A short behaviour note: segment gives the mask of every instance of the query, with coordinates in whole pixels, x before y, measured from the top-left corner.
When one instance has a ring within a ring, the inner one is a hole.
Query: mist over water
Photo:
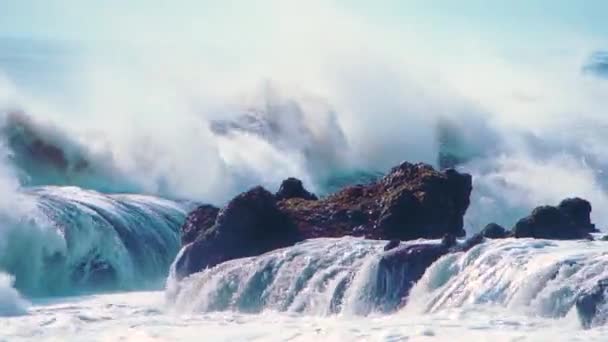
[[[537,205],[556,204],[566,197],[581,196],[593,204],[592,220],[603,233],[608,221],[607,167],[608,83],[604,73],[606,42],[593,36],[561,34],[558,42],[533,33],[524,45],[502,37],[452,26],[453,32],[427,32],[427,24],[411,19],[403,30],[338,10],[328,3],[311,0],[310,4],[263,6],[255,9],[265,20],[253,21],[235,12],[230,20],[177,22],[170,9],[153,19],[133,14],[128,21],[102,12],[109,21],[104,30],[90,28],[74,39],[18,37],[0,37],[0,316],[17,316],[0,324],[18,333],[48,334],[33,327],[45,327],[58,336],[86,325],[101,322],[107,335],[137,327],[163,323],[186,334],[188,324],[201,323],[226,335],[225,320],[241,321],[246,339],[283,321],[286,331],[307,340],[320,329],[342,331],[349,325],[352,339],[387,331],[385,338],[453,335],[455,316],[460,333],[488,329],[498,338],[507,325],[511,339],[532,332],[540,336],[557,322],[570,338],[580,327],[572,309],[575,297],[604,277],[604,250],[602,242],[492,241],[466,252],[447,255],[432,265],[414,288],[406,306],[378,281],[398,279],[399,274],[384,275],[377,266],[384,242],[348,238],[315,240],[246,260],[231,261],[177,283],[170,275],[163,305],[151,306],[159,293],[82,297],[83,304],[44,304],[48,297],[162,288],[179,246],[179,228],[188,211],[198,202],[219,205],[252,186],[261,185],[274,192],[285,177],[300,177],[308,189],[323,196],[343,185],[373,179],[401,161],[424,162],[441,168],[452,161],[459,170],[473,174],[472,200],[464,220],[469,237],[491,221],[510,227]],[[185,323],[167,314],[166,310],[196,316]],[[591,330],[584,335],[602,341],[603,330]],[[214,316],[217,310],[231,312],[230,319]],[[255,27],[259,35],[233,27]],[[526,314],[524,324],[509,315]],[[176,335],[163,325],[158,334]],[[118,316],[115,327],[105,320]],[[339,340],[345,336],[339,332],[329,337]],[[293,272],[304,264],[305,272]]]
[[[311,53],[317,58],[309,62],[294,60],[288,71],[284,61],[271,70],[255,56],[235,69],[198,57],[202,51],[182,46],[166,52],[162,46],[121,45],[125,58],[118,58],[103,47],[56,48],[62,53],[51,54],[33,41],[12,42],[12,55],[34,54],[38,59],[12,58],[33,65],[20,73],[6,72],[2,82],[3,135],[11,163],[7,166],[23,185],[75,185],[107,192],[135,192],[221,204],[235,194],[259,183],[274,190],[283,178],[294,175],[319,194],[327,193],[326,185],[353,174],[383,172],[402,160],[426,162],[438,166],[439,151],[447,151],[460,159],[459,168],[474,175],[473,202],[466,218],[468,232],[474,232],[491,220],[507,225],[536,205],[557,203],[562,197],[577,196],[588,198],[594,205],[593,217],[601,229],[605,223],[604,133],[607,81],[580,72],[584,58],[560,55],[547,57],[547,63],[536,66],[509,61],[487,49],[485,61],[458,55],[450,62],[446,56],[430,54],[433,48],[413,43],[407,56],[378,43],[373,50],[354,59],[329,49]],[[32,152],[39,141],[60,151],[64,160],[42,160]],[[35,76],[22,73],[36,73],[35,77],[48,79],[44,84],[27,80]],[[11,70],[11,59],[5,59],[1,69]],[[63,66],[60,75],[49,59]],[[61,100],[51,95],[59,89],[64,93]],[[355,50],[359,42],[349,42]],[[336,37],[346,34],[334,31]]]

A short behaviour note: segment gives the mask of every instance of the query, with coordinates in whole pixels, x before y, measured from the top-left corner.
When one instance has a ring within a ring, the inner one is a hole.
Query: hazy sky
[[[315,8],[330,8],[335,12],[360,17],[374,25],[389,27],[394,30],[412,30],[414,26],[421,34],[458,32],[465,31],[499,35],[500,37],[525,40],[533,36],[557,37],[553,34],[573,33],[603,40],[608,38],[608,26],[605,19],[608,12],[608,1],[598,0],[575,1],[567,0],[500,0],[492,1],[476,0],[456,1],[422,0],[407,1],[403,0],[329,0],[325,1],[257,0],[198,0],[165,1],[161,0],[108,0],[104,1],[84,0],[9,0],[0,2],[0,34],[7,35],[51,37],[86,40],[99,39],[122,40],[121,29],[126,35],[143,31],[166,32],[166,37],[184,35],[202,40],[226,36],[239,36],[243,39],[263,39],[268,30],[279,29],[288,23],[276,21],[286,7],[308,7],[302,16],[308,16],[314,22]]]
[[[131,136],[158,142],[142,160],[159,160],[157,150],[166,152],[159,165],[158,178],[174,179],[186,194],[199,179],[199,167],[191,162],[205,155],[213,156],[218,152],[201,137],[209,133],[192,130],[191,118],[215,118],[234,113],[233,104],[239,109],[266,100],[266,89],[279,89],[286,97],[315,108],[318,99],[335,111],[353,151],[368,165],[388,167],[398,159],[435,161],[435,119],[448,117],[467,126],[475,146],[495,142],[485,135],[500,136],[485,126],[498,127],[516,150],[528,140],[511,138],[516,130],[556,141],[556,152],[571,141],[593,148],[592,154],[606,161],[603,139],[600,145],[590,140],[605,136],[604,128],[608,82],[581,72],[594,52],[608,50],[608,0],[176,0],[0,0],[0,72],[5,71],[19,103],[28,103],[28,112],[73,126],[74,132],[84,127],[102,131],[115,146],[113,150],[131,171],[133,156],[139,156],[141,143]],[[273,154],[265,145],[255,152],[233,145],[226,147],[225,155],[245,164],[254,159],[265,160],[259,171],[263,177],[282,169],[287,177],[300,161]],[[522,191],[527,197],[553,201],[563,195],[544,195],[553,190],[545,176],[556,172],[542,168],[531,183],[525,166],[518,177],[538,188],[537,197],[527,195],[532,191]],[[201,184],[195,195],[207,194],[226,179],[222,174],[221,181]],[[85,48],[66,49],[54,40],[85,42]],[[40,45],[44,48],[60,46],[58,54],[35,52]],[[321,122],[311,110],[310,123]],[[598,133],[590,135],[591,128],[598,128]],[[588,188],[598,188],[591,180]],[[394,146],[413,146],[403,150]]]

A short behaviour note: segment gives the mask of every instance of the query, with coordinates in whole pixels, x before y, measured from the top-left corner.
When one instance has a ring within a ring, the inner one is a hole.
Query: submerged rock
[[[379,262],[378,276],[376,292],[376,297],[385,302],[375,304],[384,311],[391,311],[396,309],[404,304],[410,291],[413,286],[424,274],[427,268],[445,254],[451,252],[452,248],[456,247],[456,238],[452,235],[446,235],[440,243],[424,243],[409,245],[402,245],[384,252]]]
[[[205,268],[214,266],[228,260],[262,254],[268,251],[291,245],[302,239],[289,217],[278,209],[274,195],[261,187],[256,187],[234,198],[218,214],[213,226],[205,230],[201,230],[195,241],[185,246],[176,263],[176,274],[181,277],[197,272]],[[187,224],[195,221],[190,220]]]
[[[588,201],[578,198],[564,199],[557,207],[553,206],[542,206],[535,208],[530,215],[518,221],[513,229],[514,236],[518,238],[524,238],[528,237],[535,238],[564,240],[569,239],[592,239],[590,233],[598,231],[590,221],[591,205]]]
[[[510,237],[510,233],[506,229],[499,225],[495,223],[490,223],[483,229],[479,233],[475,234],[468,239],[462,243],[456,246],[451,248],[451,252],[456,252],[467,251],[476,246],[486,241],[486,239],[498,239]]]
[[[374,239],[390,239],[407,240],[421,238],[439,238],[447,234],[463,237],[463,216],[469,204],[469,196],[472,189],[471,176],[450,169],[440,173],[427,164],[413,164],[405,162],[394,168],[383,178],[370,184],[351,186],[318,201],[307,201],[296,198],[279,201],[280,208],[291,217],[306,238],[321,237],[338,237],[346,235],[363,236]]]

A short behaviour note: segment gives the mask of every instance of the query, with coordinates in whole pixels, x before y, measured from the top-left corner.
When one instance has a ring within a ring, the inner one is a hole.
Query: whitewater
[[[310,240],[290,248],[243,260],[235,260],[189,278],[181,284],[168,285],[169,291],[112,293],[37,300],[30,303],[26,315],[1,319],[2,334],[6,340],[52,340],[137,341],[196,340],[203,337],[219,341],[252,340],[288,341],[307,341],[314,339],[333,341],[348,340],[391,341],[447,339],[513,341],[604,341],[607,332],[606,326],[582,331],[573,306],[573,296],[585,286],[593,286],[593,280],[606,276],[607,253],[603,242],[565,242],[521,240],[510,239],[482,244],[465,253],[449,255],[436,262],[414,288],[410,302],[402,309],[388,311],[385,304],[395,302],[388,291],[381,291],[377,264],[384,243],[352,238]],[[340,289],[339,283],[346,279],[348,285]]]
[[[575,305],[576,297],[608,278],[608,241],[490,240],[467,251],[446,254],[431,265],[405,298],[396,295],[408,268],[386,269],[382,263],[386,242],[351,237],[314,239],[258,256],[229,261],[178,281],[173,264],[181,248],[180,228],[189,212],[201,203],[224,204],[235,195],[258,184],[275,191],[283,178],[297,177],[321,197],[347,184],[371,181],[402,160],[426,162],[438,167],[447,162],[474,177],[471,204],[464,219],[468,238],[492,221],[509,227],[539,204],[557,204],[565,197],[581,196],[593,204],[592,218],[603,237],[608,220],[607,135],[608,81],[596,72],[605,61],[595,42],[572,43],[572,53],[528,57],[534,62],[510,61],[495,51],[469,43],[448,50],[479,51],[479,55],[451,55],[414,36],[395,35],[327,10],[309,12],[318,20],[312,28],[300,13],[280,13],[292,20],[288,30],[273,38],[272,48],[250,55],[241,63],[192,47],[189,40],[155,44],[70,42],[50,39],[0,38],[0,341],[252,341],[607,341],[608,305],[599,307],[599,322],[589,329],[582,326]],[[341,50],[322,42],[325,36],[344,43]],[[415,240],[403,245],[440,243],[434,240]],[[407,40],[407,54],[395,48]]]

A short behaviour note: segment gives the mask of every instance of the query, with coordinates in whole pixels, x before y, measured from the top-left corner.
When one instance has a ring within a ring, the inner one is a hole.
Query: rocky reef
[[[373,239],[391,239],[408,240],[420,238],[440,238],[447,234],[464,237],[463,217],[469,205],[469,196],[472,189],[471,176],[450,169],[440,173],[427,164],[402,163],[378,181],[363,185],[349,186],[336,193],[317,201],[306,200],[301,198],[291,198],[278,202],[279,206],[294,222],[305,238],[324,237],[338,237],[346,235],[362,236]]]
[[[328,237],[357,236],[369,239],[391,240],[384,249],[392,254],[406,256],[407,263],[413,263],[412,251],[423,251],[425,262],[419,263],[422,269],[445,253],[468,250],[490,238],[589,239],[596,229],[590,218],[591,204],[582,198],[567,198],[556,206],[542,206],[534,209],[530,215],[518,221],[512,229],[508,230],[493,222],[464,242],[458,244],[455,238],[464,236],[463,217],[469,205],[469,199],[472,189],[472,180],[470,175],[451,169],[439,172],[428,164],[403,162],[380,179],[364,184],[352,185],[326,197],[320,198],[308,191],[299,179],[289,178],[283,181],[277,193],[273,194],[261,187],[254,188],[237,196],[222,209],[209,205],[202,205],[189,214],[182,228],[182,243],[185,247],[176,262],[176,271],[180,278],[228,260],[257,255],[311,238]],[[419,239],[444,239],[440,247],[408,247],[401,253],[400,241]],[[413,279],[424,272],[415,272],[407,277]]]
[[[260,187],[256,187],[234,198],[222,210],[208,205],[201,206],[191,213],[182,227],[182,241],[185,247],[176,263],[178,275],[184,276],[231,259],[256,255],[310,238],[322,237],[359,236],[374,239],[410,240],[420,238],[440,238],[446,235],[464,236],[463,217],[469,204],[469,198],[472,187],[471,176],[450,169],[443,172],[436,171],[430,165],[404,163],[392,169],[385,177],[369,184],[349,186],[330,196],[320,199],[305,189],[299,180],[292,178],[285,180],[275,195]]]
[[[257,187],[235,197],[222,209],[218,211],[212,224],[213,214],[215,210],[211,208],[199,208],[189,215],[182,229],[188,229],[189,239],[196,234],[194,241],[186,245],[176,261],[176,273],[181,277],[232,259],[258,255],[268,251],[291,245],[302,240],[302,237],[289,217],[278,208],[275,196],[262,187]]]

